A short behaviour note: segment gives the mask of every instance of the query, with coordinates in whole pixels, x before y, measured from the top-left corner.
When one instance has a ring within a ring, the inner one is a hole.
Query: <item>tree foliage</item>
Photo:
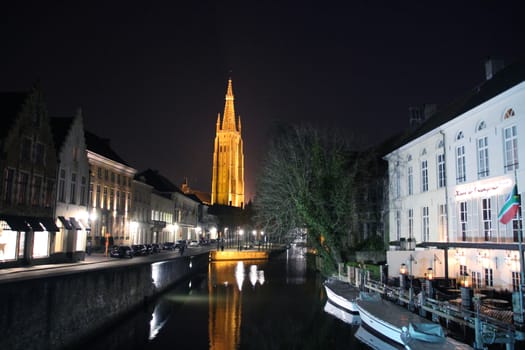
[[[254,204],[256,211],[255,217],[259,225],[269,232],[283,235],[294,228],[307,228],[309,242],[323,258],[324,265],[331,269],[335,267],[337,263],[342,261],[342,253],[348,250],[356,219],[355,192],[358,169],[358,159],[347,141],[336,132],[321,131],[309,126],[302,125],[281,127],[270,142],[267,155],[257,180],[257,194]]]

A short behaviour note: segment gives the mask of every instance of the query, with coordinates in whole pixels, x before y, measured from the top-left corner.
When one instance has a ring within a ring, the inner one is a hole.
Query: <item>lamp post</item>
[[[426,282],[427,288],[427,294],[429,298],[433,298],[433,287],[432,282],[434,277],[433,270],[430,266],[427,270],[427,277]]]
[[[407,267],[405,263],[402,263],[400,267],[400,289],[403,294],[406,287],[406,281]]]

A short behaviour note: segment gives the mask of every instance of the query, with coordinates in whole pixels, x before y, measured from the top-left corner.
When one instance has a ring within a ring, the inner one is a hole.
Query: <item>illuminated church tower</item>
[[[235,116],[234,105],[234,98],[231,77],[228,81],[227,92],[225,98],[225,103],[222,124],[219,112],[216,125],[216,135],[214,144],[211,204],[229,205],[242,208],[244,205],[244,166],[243,143],[241,135],[241,121],[239,116],[237,121]]]

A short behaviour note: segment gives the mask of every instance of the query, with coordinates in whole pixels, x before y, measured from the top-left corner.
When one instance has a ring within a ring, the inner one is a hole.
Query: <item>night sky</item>
[[[519,1],[246,1],[100,1],[41,1],[32,3],[25,1],[0,5],[0,91],[28,90],[38,79],[46,95],[49,113],[53,116],[72,116],[78,107],[82,107],[86,128],[102,137],[110,138],[114,150],[137,170],[156,169],[179,185],[186,176],[192,188],[210,191],[213,144],[217,114],[223,112],[228,77],[232,76],[236,111],[242,117],[247,200],[253,197],[257,168],[263,158],[269,127],[277,121],[308,121],[320,126],[339,129],[367,143],[382,140],[408,125],[408,106],[429,103],[445,104],[484,80],[484,62],[487,57],[501,58],[509,63],[525,54],[525,23]]]

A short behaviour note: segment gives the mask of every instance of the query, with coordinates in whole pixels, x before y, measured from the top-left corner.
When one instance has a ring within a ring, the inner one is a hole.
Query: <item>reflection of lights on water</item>
[[[239,261],[235,269],[235,276],[239,290],[240,291],[242,290],[242,286],[244,279],[244,265],[242,261]]]
[[[192,267],[192,263],[190,260],[189,265],[190,270]]]
[[[250,267],[249,278],[252,285],[254,288],[257,281],[257,266],[255,265],[251,265]]]
[[[189,281],[188,286],[191,290],[192,287],[192,283],[193,282]]]
[[[258,272],[258,283],[259,281],[260,285],[263,285],[265,283],[265,279],[264,272],[265,271],[261,270],[259,271]]]
[[[152,314],[152,318],[150,322],[150,325],[149,340],[151,340],[155,338],[163,327],[167,320],[167,318],[163,320],[162,321],[159,304],[157,305],[154,310]]]

